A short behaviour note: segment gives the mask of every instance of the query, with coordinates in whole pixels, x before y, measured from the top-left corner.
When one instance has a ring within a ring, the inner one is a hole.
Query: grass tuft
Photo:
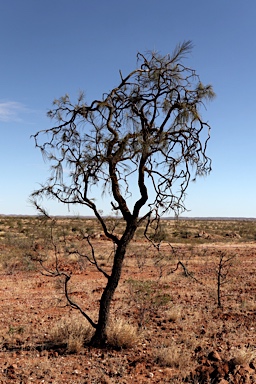
[[[235,365],[238,365],[249,364],[254,360],[256,359],[256,350],[254,350],[247,348],[243,348],[241,349],[237,349],[237,350],[233,352],[233,356],[232,360]]]
[[[124,320],[125,319],[117,319],[110,321],[110,322],[107,329],[107,333],[108,343],[111,347],[118,348],[130,348],[135,347],[138,342],[140,338],[139,331],[138,333],[138,328]]]
[[[90,341],[94,331],[88,322],[80,316],[68,318],[63,318],[58,322],[56,323],[51,332],[50,337],[50,341],[57,344],[60,343],[66,343],[68,352],[72,353],[76,353],[80,352],[84,345]]]
[[[157,364],[163,367],[178,368],[184,371],[188,368],[189,363],[190,359],[188,355],[182,351],[181,350],[174,342],[172,345],[168,346],[163,346],[154,350],[154,357],[156,364]]]
[[[165,312],[165,316],[167,320],[167,321],[172,322],[176,322],[180,319],[181,315],[181,307],[177,305],[172,307]]]

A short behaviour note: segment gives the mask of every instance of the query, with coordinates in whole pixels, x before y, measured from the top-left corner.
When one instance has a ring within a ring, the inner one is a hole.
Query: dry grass
[[[141,335],[138,330],[138,328],[128,322],[124,319],[112,319],[109,324],[107,329],[107,333],[108,343],[111,346],[115,348],[130,348],[135,347],[138,343],[141,337]]]
[[[191,356],[189,354],[188,350],[184,350],[178,345],[173,342],[170,346],[162,346],[159,348],[155,349],[153,353],[154,359],[156,363],[157,364],[162,367],[167,367],[179,369],[180,373],[182,371],[184,376],[192,366]]]
[[[256,359],[256,350],[251,348],[247,348],[243,347],[245,348],[237,349],[234,351],[233,352],[233,357],[232,359],[234,364],[236,365],[240,365],[249,364]]]
[[[256,311],[256,301],[254,300],[245,300],[241,302],[241,308],[248,311]]]
[[[85,319],[81,318],[81,315],[77,314],[76,316],[70,317],[65,317],[55,324],[50,333],[49,339],[52,343],[57,344],[62,343],[67,344],[67,351],[70,353],[76,353],[80,352],[84,345],[90,341],[94,331],[90,325]]]
[[[176,322],[180,319],[182,310],[181,306],[177,305],[174,305],[164,313],[165,318],[166,316],[167,321],[172,322]]]

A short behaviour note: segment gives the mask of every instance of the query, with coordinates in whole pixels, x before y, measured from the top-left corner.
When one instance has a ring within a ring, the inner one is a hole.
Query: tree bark
[[[137,228],[137,221],[132,220],[134,221],[127,223],[126,231],[120,240],[115,253],[113,266],[112,268],[112,272],[109,278],[106,286],[101,297],[99,310],[98,321],[95,333],[91,341],[91,345],[98,347],[102,347],[106,345],[107,341],[107,327],[109,318],[110,310],[111,303],[116,289],[120,280],[122,270],[123,262],[126,252],[127,247],[130,242],[134,236],[135,232]]]

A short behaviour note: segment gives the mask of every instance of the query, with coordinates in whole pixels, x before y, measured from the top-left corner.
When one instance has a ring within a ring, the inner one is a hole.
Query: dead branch
[[[204,284],[201,282],[192,275],[192,273],[190,273],[184,264],[180,261],[178,261],[178,262],[175,269],[170,272],[171,273],[173,273],[177,271],[180,265],[183,269],[184,273],[186,277],[190,277],[198,283],[200,284]]]

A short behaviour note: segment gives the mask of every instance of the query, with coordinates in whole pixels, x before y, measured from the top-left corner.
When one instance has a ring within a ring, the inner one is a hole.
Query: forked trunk
[[[112,272],[109,278],[106,286],[101,297],[100,304],[98,319],[97,327],[94,335],[91,341],[91,345],[98,347],[106,346],[107,338],[107,333],[106,333],[109,317],[111,303],[116,289],[118,285],[121,275],[123,262],[128,244],[129,244],[133,237],[137,227],[137,225],[133,223],[128,226],[122,238],[121,238],[115,253],[113,266],[112,268]]]

